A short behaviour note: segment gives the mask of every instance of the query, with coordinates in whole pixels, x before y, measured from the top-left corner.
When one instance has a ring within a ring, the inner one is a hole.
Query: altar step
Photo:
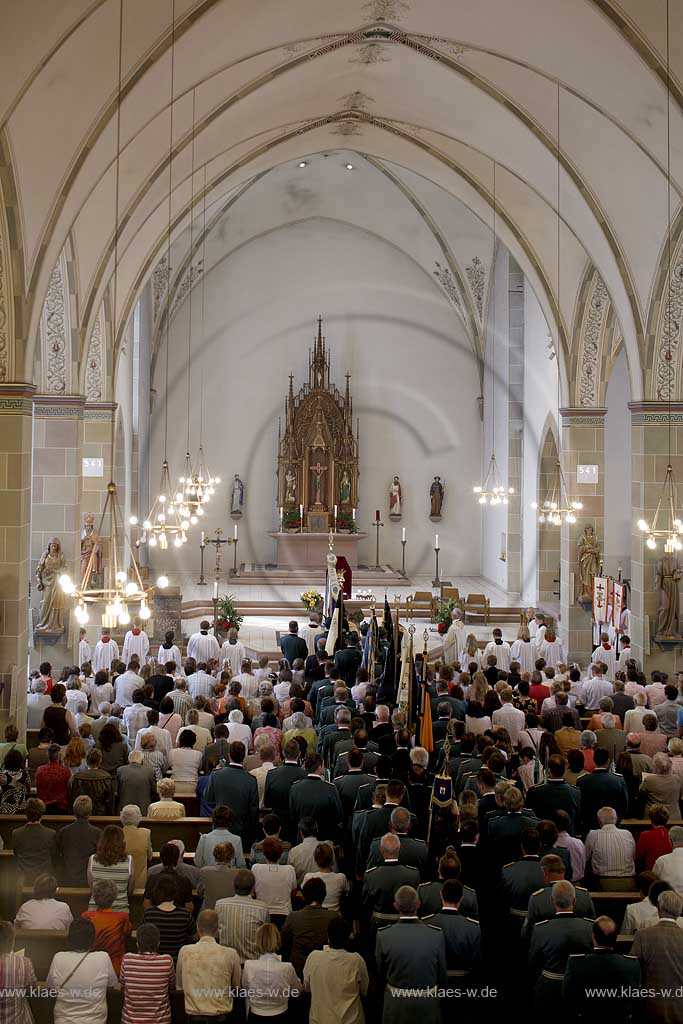
[[[230,581],[245,584],[267,584],[272,585],[280,583],[290,586],[295,586],[324,588],[326,572],[325,567],[315,568],[303,566],[299,568],[284,567],[266,563],[242,563],[239,577]],[[352,570],[354,588],[364,589],[366,587],[387,587],[393,584],[405,587],[411,585],[410,579],[401,575],[399,571],[387,563],[377,568],[361,565]]]

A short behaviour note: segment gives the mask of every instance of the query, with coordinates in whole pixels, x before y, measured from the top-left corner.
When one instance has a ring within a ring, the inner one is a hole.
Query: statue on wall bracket
[[[399,476],[395,475],[389,489],[389,515],[390,519],[397,521],[401,519],[402,511],[402,489]]]
[[[244,510],[244,484],[238,474],[235,474],[233,480],[231,491],[231,503],[230,514],[233,519],[240,519]]]
[[[439,475],[435,476],[429,490],[430,504],[430,520],[435,522],[440,520],[442,516],[442,510],[444,495],[444,485]]]

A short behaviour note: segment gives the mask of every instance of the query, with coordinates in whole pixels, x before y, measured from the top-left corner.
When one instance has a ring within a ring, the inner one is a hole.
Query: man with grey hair
[[[417,913],[419,901],[415,888],[404,884],[395,893],[394,903],[399,919],[393,926],[380,928],[376,937],[375,954],[380,986],[384,987],[383,1024],[400,1024],[418,1014],[421,1024],[440,1024],[442,1017],[438,989],[447,985],[447,964],[445,939],[442,930],[419,920]]]
[[[89,819],[92,813],[92,801],[89,796],[84,795],[76,798],[73,804],[74,822],[64,826],[56,831],[56,847],[61,865],[63,884],[70,887],[83,887],[88,885],[87,876],[88,861],[95,852],[102,834],[101,829],[91,825]]]
[[[659,918],[657,923],[649,927],[640,929],[636,934],[631,951],[632,955],[639,960],[641,969],[641,985],[654,993],[642,1003],[642,1019],[647,1022],[680,1022],[683,1018],[683,1003],[679,995],[683,988],[683,932],[678,926],[677,921],[683,910],[683,899],[674,891],[664,891],[658,896],[657,907]]]
[[[45,708],[51,706],[51,697],[46,693],[47,687],[47,682],[43,679],[37,676],[31,683],[30,691],[27,696],[27,729],[32,730],[36,730],[40,728]]]
[[[317,748],[322,755],[325,765],[331,768],[334,763],[334,750],[337,743],[350,739],[351,711],[348,707],[343,706],[336,708],[334,724],[327,726],[320,730]]]
[[[612,761],[616,762],[618,755],[624,751],[626,743],[626,734],[620,727],[619,722],[614,714],[610,712],[605,712],[601,717],[602,724],[598,731],[598,737],[599,745],[608,750]]]
[[[392,833],[388,833],[381,838],[378,849],[381,863],[367,869],[364,878],[362,900],[367,915],[371,915],[373,923],[376,927],[389,921],[395,921],[398,916],[394,902],[394,895],[400,886],[412,887],[416,890],[420,881],[419,870],[415,867],[400,863],[399,859],[401,846],[399,837]]]
[[[683,794],[683,775],[672,772],[672,762],[667,753],[659,752],[653,756],[653,773],[643,773],[639,793],[645,797],[645,813],[654,804],[661,804],[666,806],[671,820],[680,819],[680,801]]]
[[[592,921],[575,914],[575,888],[569,881],[557,881],[552,888],[551,895],[554,917],[534,924],[531,936],[528,959],[528,968],[534,983],[534,1010],[556,1010],[561,997],[563,980],[569,956],[573,953],[590,952],[592,948]]]
[[[156,787],[157,783],[154,770],[144,764],[144,758],[141,750],[132,750],[128,756],[128,764],[122,766],[117,769],[117,781],[118,805],[119,812],[126,804],[133,804],[138,805],[143,816],[147,815],[149,806],[156,798]]]
[[[628,830],[617,827],[617,813],[612,807],[602,807],[598,812],[597,817],[599,828],[590,831],[586,838],[586,857],[594,875],[598,877],[601,889],[624,891],[635,889],[635,840]]]
[[[189,1020],[214,1020],[219,1022],[232,1013],[233,1005],[233,991],[239,987],[241,972],[240,958],[235,950],[218,943],[219,923],[218,916],[214,910],[206,909],[199,913],[196,924],[199,941],[182,946],[178,954],[176,972],[176,989],[184,992],[185,1011]]]
[[[426,842],[412,837],[408,834],[412,824],[412,815],[405,807],[395,807],[391,812],[389,826],[392,834],[398,838],[400,846],[398,856],[399,863],[417,868],[422,881],[426,880],[429,868],[428,848]],[[367,869],[378,866],[384,861],[380,851],[381,840],[378,836],[372,841],[367,862]]]
[[[654,862],[653,871],[655,877],[668,883],[678,895],[683,896],[683,826],[672,826],[669,830],[669,837],[673,852],[661,856]]]
[[[553,916],[555,912],[552,897],[553,888],[556,883],[565,879],[565,864],[559,856],[551,853],[541,858],[540,864],[543,876],[543,886],[531,894],[528,903],[526,919],[523,926],[523,935],[527,938],[531,935],[535,924]],[[589,890],[574,884],[574,912],[581,917],[593,918],[595,914],[595,908]]]

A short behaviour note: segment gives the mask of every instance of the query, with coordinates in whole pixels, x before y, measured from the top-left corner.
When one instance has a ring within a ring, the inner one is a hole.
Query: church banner
[[[609,577],[597,576],[593,576],[592,581],[592,618],[595,623],[602,624],[607,622],[608,610],[610,603],[610,598],[611,582]]]
[[[621,619],[624,606],[625,590],[624,584],[614,580],[613,585],[612,608],[612,623],[615,628],[619,630],[621,623]]]

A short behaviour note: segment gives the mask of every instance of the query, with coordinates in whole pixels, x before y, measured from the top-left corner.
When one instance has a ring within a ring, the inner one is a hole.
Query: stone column
[[[522,577],[522,514],[523,430],[524,400],[524,274],[513,258],[509,255],[508,270],[508,425],[508,461],[507,486],[514,488],[514,494],[510,496],[507,508],[507,591],[520,594]]]
[[[22,383],[2,383],[0,387],[0,684],[0,726],[14,720],[24,735],[26,714],[26,685],[29,643],[29,605],[32,421],[33,385]]]
[[[606,408],[565,408],[560,410],[562,435],[561,444],[561,461],[569,498],[584,503],[575,524],[561,523],[560,628],[569,659],[585,664],[593,649],[591,613],[576,602],[580,591],[580,576],[578,558],[578,541],[586,525],[592,525],[602,549],[604,538],[604,423]],[[577,468],[579,464],[598,465],[598,478],[596,484],[577,484]]]
[[[660,668],[672,673],[675,669],[675,656],[679,662],[681,649],[661,648],[653,641],[656,633],[659,596],[655,578],[657,561],[663,554],[663,539],[658,540],[656,550],[650,550],[646,544],[647,536],[637,529],[637,521],[642,518],[652,525],[669,461],[669,432],[670,436],[670,459],[679,496],[678,515],[681,511],[680,501],[683,495],[683,403],[646,402],[628,403],[631,412],[632,476],[632,520],[633,524],[631,558],[631,636],[634,655],[650,670]],[[661,525],[667,526],[670,516],[662,515]],[[683,558],[678,557],[683,568]]]
[[[31,525],[31,571],[32,575],[50,539],[55,536],[60,540],[66,560],[66,570],[74,580],[78,578],[80,557],[83,419],[84,398],[79,395],[47,395],[35,395],[33,429],[33,483]],[[70,614],[64,619],[67,627],[64,636],[55,642],[37,641],[33,660],[37,664],[46,659],[61,665],[73,657],[77,638],[77,624]],[[36,613],[40,603],[40,594],[35,590],[32,602]]]
[[[149,512],[150,504],[149,457],[150,435],[150,378],[151,360],[150,351],[153,326],[153,309],[151,286],[149,282],[140,297],[140,310],[138,360],[138,425],[137,448],[137,516],[141,523]],[[141,545],[138,555],[141,566],[147,566],[148,561],[147,545]]]
[[[83,480],[81,503],[81,526],[84,514],[90,511],[95,517],[96,528],[107,496],[107,486],[112,477],[112,422],[115,415],[116,404],[111,402],[86,403],[83,412],[83,459],[102,460],[101,470],[90,462],[89,472],[96,468],[99,475],[84,475]]]

